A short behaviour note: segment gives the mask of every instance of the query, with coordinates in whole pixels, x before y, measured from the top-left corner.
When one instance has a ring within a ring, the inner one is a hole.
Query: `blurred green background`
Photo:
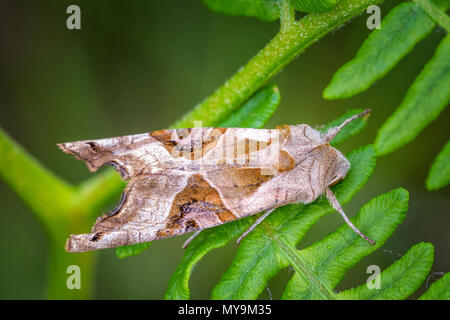
[[[0,126],[46,166],[71,183],[77,184],[92,176],[83,164],[55,148],[58,142],[107,137],[146,132],[167,127],[218,87],[276,34],[279,23],[265,23],[255,19],[224,16],[210,11],[200,0],[144,1],[97,0],[93,1],[2,1],[0,16]],[[372,108],[372,116],[365,131],[342,146],[344,152],[374,141],[377,130],[398,105],[414,78],[432,55],[437,44],[445,33],[438,28],[388,75],[369,90],[350,99],[326,102],[320,95],[338,67],[353,57],[369,32],[365,25],[367,16],[363,14],[316,44],[292,62],[271,81],[280,87],[282,100],[281,105],[267,127],[285,123],[324,124],[350,108]],[[435,261],[433,272],[448,271],[450,263],[450,247],[448,227],[450,223],[448,187],[438,192],[427,192],[424,183],[431,163],[448,138],[449,112],[446,111],[411,143],[390,155],[379,159],[376,170],[367,184],[345,208],[349,215],[354,215],[361,205],[373,197],[399,186],[406,188],[410,193],[410,207],[406,220],[382,248],[362,261],[346,275],[338,291],[367,281],[366,267],[374,263],[384,269],[415,243],[427,240],[435,245]],[[0,180],[0,299],[39,299],[45,297],[47,248],[44,231],[31,212],[4,183]],[[119,260],[112,249],[98,252],[93,297],[101,299],[159,299],[163,297],[169,277],[182,257],[185,236],[155,242],[142,255]],[[190,284],[193,299],[209,298],[211,289],[229,265],[237,248],[233,242],[226,247],[213,251],[196,266]],[[343,223],[338,214],[330,214],[319,222],[301,243],[300,247],[311,244]],[[66,27],[66,7],[75,3],[81,7],[82,30],[69,31]],[[268,288],[274,298],[279,298],[293,271],[286,269],[270,281]],[[381,7],[382,17],[399,1],[387,1]],[[268,299],[270,294],[266,290],[259,298]]]

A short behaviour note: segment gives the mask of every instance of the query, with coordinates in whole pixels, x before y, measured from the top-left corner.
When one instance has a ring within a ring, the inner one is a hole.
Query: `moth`
[[[330,188],[345,177],[351,165],[342,153],[328,144],[342,128],[355,119],[370,114],[370,109],[345,120],[341,125],[331,128],[324,134],[305,124],[280,126],[274,129],[228,128],[209,128],[197,127],[189,129],[160,130],[147,133],[105,139],[80,141],[58,144],[59,148],[85,162],[91,172],[105,165],[113,166],[127,185],[116,208],[98,218],[90,233],[71,235],[66,244],[67,252],[82,252],[152,241],[196,231],[185,244],[186,245],[203,229],[223,224],[251,215],[264,212],[246,232],[239,238],[238,242],[276,208],[293,203],[311,203],[324,193],[333,208],[341,214],[347,224],[358,234],[372,244],[375,244],[350,222]]]

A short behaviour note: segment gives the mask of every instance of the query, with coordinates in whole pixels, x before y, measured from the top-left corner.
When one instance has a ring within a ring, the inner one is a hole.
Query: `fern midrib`
[[[317,292],[321,294],[324,299],[329,300],[335,300],[337,299],[336,295],[331,288],[328,287],[317,274],[314,269],[310,267],[308,263],[302,259],[297,248],[290,243],[281,236],[274,238],[274,242],[277,244],[279,249],[285,254],[285,258],[289,261],[291,265],[296,271],[299,275],[303,277],[305,281],[312,280],[311,282],[314,286]],[[311,293],[312,296],[312,290]]]

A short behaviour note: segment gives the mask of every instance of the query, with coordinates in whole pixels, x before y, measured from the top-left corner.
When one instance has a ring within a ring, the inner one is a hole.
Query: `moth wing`
[[[155,240],[215,226],[237,219],[239,216],[233,213],[224,203],[219,190],[212,186],[201,174],[183,175],[176,170],[164,172],[164,174],[140,176],[132,178],[125,190],[118,206],[112,213],[98,218],[90,234],[72,235],[67,241],[66,250],[70,252],[79,252],[102,249]]]
[[[102,166],[106,164],[112,165],[121,175],[123,179],[127,180],[139,174],[143,173],[150,168],[160,168],[164,169],[180,167],[188,164],[189,160],[198,159],[204,154],[210,151],[216,144],[220,136],[224,134],[227,129],[221,128],[196,128],[190,129],[159,130],[148,133],[101,139],[93,140],[85,140],[58,144],[58,147],[68,154],[72,154],[79,159],[85,161],[90,171],[95,171]]]
[[[85,161],[92,172],[107,163],[114,165],[124,179],[130,180],[118,207],[111,214],[99,217],[90,234],[72,235],[66,244],[66,249],[71,252],[88,251],[150,241],[222,224],[250,214],[258,213],[275,203],[269,195],[266,199],[260,197],[256,202],[251,199],[251,193],[271,179],[271,175],[261,176],[262,163],[258,161],[244,166],[216,163],[217,158],[206,162],[205,166],[187,166],[195,153],[200,149],[206,154],[216,145],[228,145],[228,140],[221,136],[228,132],[231,137],[239,137],[245,141],[256,136],[258,144],[257,153],[268,151],[266,145],[272,145],[270,138],[271,131],[260,129],[248,129],[253,131],[240,129],[200,128],[199,129],[165,130],[144,134],[89,141],[82,141],[60,144],[61,149]],[[242,198],[251,203],[255,202],[257,206],[243,206]],[[180,157],[173,156],[174,151],[183,153]],[[258,143],[265,140],[264,148]],[[153,168],[162,168],[163,170],[149,170]],[[247,149],[243,148],[244,155],[248,153]]]
[[[129,244],[151,241],[157,238],[157,232],[165,227],[167,218],[175,195],[184,188],[187,178],[179,175],[171,176],[173,175],[164,175],[140,176],[132,178],[123,192],[120,202],[112,212],[108,214],[104,214],[98,218],[90,233],[86,234],[71,235],[66,244],[66,250],[70,252],[81,252],[121,246]]]
[[[166,148],[157,140],[147,133],[94,140],[87,140],[72,142],[58,144],[58,147],[65,152],[73,155],[78,159],[83,160],[87,165],[90,171],[95,171],[102,166],[106,164],[112,165],[120,174],[123,179],[127,180],[141,173],[143,168],[154,167],[163,167],[168,165],[172,160]]]

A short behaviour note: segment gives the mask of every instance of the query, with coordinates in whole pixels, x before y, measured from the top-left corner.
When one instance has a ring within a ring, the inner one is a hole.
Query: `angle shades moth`
[[[344,179],[351,164],[340,151],[332,147],[329,143],[345,125],[357,118],[370,114],[370,109],[365,111],[347,119],[339,126],[331,128],[324,134],[304,124],[280,126],[274,129],[226,128],[207,128],[197,127],[189,129],[159,130],[148,133],[103,139],[72,142],[58,144],[60,149],[85,162],[90,171],[95,171],[102,166],[108,164],[114,167],[124,180],[129,181],[119,203],[113,211],[98,218],[90,233],[71,235],[66,244],[67,252],[81,252],[115,247],[161,239],[194,231],[196,236],[200,230],[266,211],[238,241],[255,227],[275,208],[296,202],[311,203],[324,193],[335,210],[339,212],[350,227],[370,243],[375,244],[357,229],[349,220],[329,187]]]

